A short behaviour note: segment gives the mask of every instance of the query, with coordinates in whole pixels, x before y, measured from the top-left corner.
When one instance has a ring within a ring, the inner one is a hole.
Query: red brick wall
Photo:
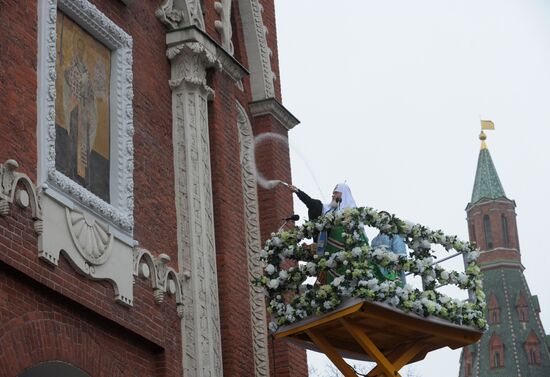
[[[30,209],[23,210],[12,204],[10,215],[0,218],[0,289],[1,294],[0,311],[0,345],[4,342],[10,343],[13,339],[13,328],[19,326],[25,329],[35,312],[47,311],[58,318],[56,322],[60,326],[70,326],[62,322],[68,312],[75,318],[70,321],[91,322],[85,326],[92,328],[101,323],[106,333],[114,334],[102,343],[102,347],[109,349],[125,339],[123,343],[148,344],[155,349],[155,354],[162,354],[161,358],[153,359],[158,363],[165,359],[170,361],[167,371],[161,370],[152,375],[159,376],[177,376],[181,371],[181,352],[179,334],[172,329],[180,324],[175,309],[175,299],[169,296],[161,306],[154,302],[149,282],[138,278],[134,287],[134,307],[127,308],[115,303],[113,287],[105,281],[94,282],[78,274],[64,257],[60,257],[58,267],[50,266],[38,259],[36,246],[37,242],[32,226]],[[68,343],[56,350],[57,359],[71,362],[73,348],[81,346],[76,342],[72,348]],[[11,358],[14,354],[3,351],[6,347],[0,347],[0,364],[21,365],[18,361]],[[38,340],[46,346],[55,340]],[[32,362],[48,360],[32,358]],[[108,375],[107,371],[103,372],[97,375]],[[83,369],[85,365],[75,364]],[[46,330],[43,334],[53,334]],[[68,351],[65,356],[63,350]]]
[[[105,281],[93,281],[78,274],[63,256],[53,268],[37,258],[37,243],[29,210],[22,210],[12,204],[11,214],[0,219],[0,375],[13,376],[35,363],[55,358],[72,363],[95,376],[115,376],[120,364],[128,366],[119,373],[124,375],[181,376],[181,343],[178,318],[173,297],[167,297],[162,305],[155,304],[149,282],[136,279],[133,308],[127,308],[115,303],[113,287]],[[165,27],[153,16],[158,2],[134,1],[128,6],[113,0],[92,0],[98,8],[134,38],[134,153],[135,239],[154,254],[166,253],[172,257],[171,266],[176,266],[177,246],[172,143],[171,93],[167,83],[170,77],[170,64],[165,55]],[[252,374],[253,366],[251,320],[249,294],[244,228],[244,215],[235,100],[245,106],[251,101],[248,78],[244,78],[245,92],[241,92],[222,72],[210,72],[208,81],[217,93],[209,108],[212,173],[224,370],[225,376],[247,376]],[[6,0],[0,2],[0,109],[0,163],[11,157],[20,163],[20,170],[36,181],[36,175],[37,3]],[[262,242],[279,226],[280,220],[292,212],[292,197],[287,191],[279,188],[271,191],[259,190]],[[263,153],[257,164],[267,177],[290,181],[289,147],[272,141],[262,145]],[[282,343],[274,349],[277,376],[307,376],[305,353]],[[273,52],[272,68],[278,74],[275,22],[273,2],[265,0],[263,18],[269,30],[268,43]],[[287,133],[271,116],[265,116],[252,121],[255,133],[270,132]],[[212,26],[218,17],[213,8],[214,1],[208,0],[205,7],[206,31],[219,42],[219,36]],[[247,67],[242,32],[238,26],[233,31],[236,55]],[[234,25],[240,25],[236,1],[233,5]],[[276,93],[280,100],[280,85],[276,80]]]
[[[37,83],[36,79],[37,49],[37,6],[35,1],[6,0],[0,2],[0,88],[0,148],[0,164],[9,158],[17,160],[21,166],[25,167],[27,173],[34,181],[36,177],[36,101]]]
[[[282,223],[282,219],[291,215],[293,210],[292,195],[287,189],[280,185],[270,191],[258,187],[260,214],[260,220],[262,244],[268,239],[273,231],[277,231]],[[278,140],[268,139],[258,146],[256,161],[258,169],[268,179],[278,179],[291,183],[291,172],[288,145]],[[273,374],[278,377],[293,376],[307,376],[307,364],[305,351],[283,340],[270,343],[271,354],[275,356],[270,365]],[[267,115],[254,118],[253,124],[254,134],[258,135],[263,133],[272,132],[288,137],[288,131],[272,117]]]
[[[224,73],[216,72],[211,76],[211,85],[216,89],[216,95],[209,107],[209,129],[212,173],[213,207],[214,212],[221,325],[224,375],[230,376],[253,375],[254,366],[249,284],[245,230],[245,218],[241,172],[239,139],[236,114],[236,86]]]
[[[237,121],[236,100],[246,109],[248,104],[252,100],[250,92],[250,80],[248,76],[243,79],[244,93],[222,73],[210,72],[209,83],[217,93],[209,108],[210,138],[214,207],[222,337],[222,348],[224,363],[224,375],[229,376],[253,375],[253,356],[250,309],[248,305],[250,284],[246,261],[244,210]],[[262,245],[270,234],[280,226],[280,219],[292,212],[292,198],[289,192],[280,188],[269,191],[259,188],[260,224]],[[269,338],[269,364],[274,376],[307,376],[305,352],[280,340],[273,351]],[[262,143],[256,159],[258,169],[268,177],[290,181],[290,163],[288,146],[276,141]],[[242,31],[238,5],[235,1],[232,6],[234,55],[244,66],[248,67],[246,51]],[[264,24],[269,27],[268,44],[273,51],[272,68],[278,73],[273,1],[262,1]],[[271,115],[255,119],[250,116],[254,135],[266,132],[277,132],[286,136],[287,132]],[[212,10],[211,1],[206,1],[207,14]],[[277,94],[281,90],[276,82]],[[274,374],[272,365],[277,365]],[[208,23],[214,23],[210,17]]]
[[[115,303],[113,286],[106,281],[93,281],[78,274],[62,256],[57,267],[50,266],[38,259],[37,243],[29,210],[22,210],[13,204],[9,215],[0,219],[0,375],[13,376],[37,362],[55,358],[73,363],[95,376],[112,376],[115,363],[132,366],[121,370],[125,375],[182,376],[181,343],[179,328],[180,321],[176,314],[174,297],[168,297],[161,306],[154,301],[150,282],[137,279],[134,288],[134,307],[127,308]],[[154,254],[166,253],[172,257],[171,265],[177,267],[177,242],[175,212],[172,143],[171,93],[167,83],[170,76],[170,65],[165,55],[165,27],[153,16],[158,3],[137,1],[126,7],[121,1],[97,0],[93,4],[133,37],[134,109],[134,152],[135,238]],[[37,52],[37,1],[1,1],[0,6],[0,118],[0,163],[11,157],[20,163],[18,171],[26,173],[35,181],[37,150],[36,128]]]
[[[484,230],[483,219],[485,215],[489,216],[491,227],[491,231],[493,244],[493,248],[500,248],[505,247],[503,239],[503,230],[501,216],[504,215],[508,223],[508,238],[509,242],[508,249],[517,249],[519,252],[519,243],[516,219],[515,206],[513,202],[505,200],[496,200],[494,201],[488,201],[477,204],[467,211],[468,219],[470,240],[475,241],[480,249],[487,250],[487,242]]]
[[[518,266],[521,262],[521,256],[519,248],[519,240],[516,220],[515,205],[512,201],[504,200],[487,201],[477,204],[467,211],[468,217],[469,236],[471,241],[475,241],[481,250],[490,250],[490,252],[481,254],[478,260],[484,270],[500,266],[502,262],[509,261],[511,266]],[[484,221],[484,216],[488,216],[491,226],[492,248],[489,248],[485,232]],[[508,246],[505,246],[502,222],[502,216],[506,217],[508,225]],[[496,262],[501,262],[497,265],[491,265]]]

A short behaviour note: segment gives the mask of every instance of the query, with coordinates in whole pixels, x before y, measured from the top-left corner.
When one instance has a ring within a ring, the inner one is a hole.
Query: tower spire
[[[481,132],[478,138],[481,140],[481,144],[476,173],[471,200],[468,206],[471,206],[483,199],[490,199],[507,198],[494,165],[486,143],[486,139],[487,137],[484,130],[494,130],[494,125],[492,121],[486,120],[481,120]]]
[[[487,315],[489,329],[476,344],[463,348],[459,377],[516,376],[545,377],[550,376],[550,353],[546,342],[548,338],[540,321],[538,299],[531,294],[523,272],[515,210],[516,203],[506,197],[488,149],[486,142],[485,130],[494,129],[493,123],[489,121],[482,121],[480,138],[481,146],[471,201],[466,209],[470,240],[476,243],[481,251],[477,262],[483,274],[483,291],[488,298]]]

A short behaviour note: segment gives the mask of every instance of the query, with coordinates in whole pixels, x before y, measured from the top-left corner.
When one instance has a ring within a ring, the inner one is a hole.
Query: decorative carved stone
[[[224,47],[229,54],[234,55],[234,46],[232,40],[231,12],[232,0],[221,0],[214,3],[214,7],[216,11],[220,17],[220,20],[215,20],[215,30],[219,33],[221,37],[222,47]]]
[[[10,211],[10,205],[8,201],[4,199],[0,199],[0,216],[5,216],[9,215]]]
[[[199,29],[195,27],[188,27],[183,29],[170,32],[167,35],[167,55],[170,60],[173,60],[172,65],[173,70],[170,85],[173,89],[183,81],[186,81],[198,85],[206,85],[204,79],[206,74],[205,69],[209,68],[213,68],[224,71],[231,79],[236,82],[240,81],[248,72],[238,61],[223,48],[213,42],[209,36]],[[203,70],[197,69],[189,70],[190,67],[197,67],[202,64]],[[175,66],[178,71],[174,72]],[[184,67],[179,66],[184,63]]]
[[[43,233],[43,221],[41,220],[35,220],[33,225],[34,225],[35,234],[40,235]]]
[[[39,0],[39,25],[38,94],[39,177],[38,182],[46,194],[58,199],[64,197],[84,205],[130,234],[133,229],[133,113],[132,109],[133,87],[132,64],[132,38],[109,19],[87,0]],[[56,56],[56,21],[58,8],[83,27],[112,51],[111,92],[113,106],[111,108],[112,136],[115,142],[111,150],[112,169],[115,169],[115,174],[111,174],[111,203],[106,202],[57,170],[55,164],[55,140]]]
[[[263,22],[262,16],[263,8],[258,0],[238,0],[240,15],[242,20],[244,40],[251,74],[251,83],[252,97],[254,101],[275,97],[275,89],[274,84],[275,76],[271,66],[271,60],[272,52],[267,43],[267,29]]]
[[[262,276],[263,266],[259,258],[259,253],[261,249],[258,199],[254,163],[254,141],[251,124],[243,107],[237,102],[237,121],[240,143],[240,158],[242,170],[242,178],[245,209],[245,222],[248,276],[248,280],[251,281]],[[250,283],[250,305],[252,316],[252,327],[255,370],[255,376],[269,376],[267,334],[267,322],[265,314],[265,308],[264,293],[262,289]]]
[[[27,192],[23,190],[16,190],[15,199],[16,202],[19,207],[23,208],[27,208],[30,204],[30,200],[29,196]]]
[[[229,55],[195,27],[169,33],[167,37],[168,49],[167,53],[172,65],[172,74],[170,85],[172,90],[173,118],[174,157],[177,226],[178,232],[178,269],[185,272],[180,276],[167,274],[162,287],[169,288],[169,279],[180,282],[180,287],[175,287],[176,295],[180,294],[182,298],[182,327],[184,343],[183,355],[184,375],[189,377],[209,375],[213,377],[222,375],[221,344],[213,215],[207,104],[212,91],[208,87],[205,80],[207,67],[225,68],[218,57]],[[191,277],[184,277],[189,272]]]
[[[256,117],[264,115],[270,115],[277,119],[282,126],[283,126],[288,130],[292,129],[295,126],[301,122],[281,104],[274,98],[269,98],[262,100],[257,101],[249,103],[249,109],[252,116]]]
[[[160,304],[164,302],[165,294],[175,295],[178,313],[183,310],[183,294],[181,278],[173,268],[169,267],[170,257],[164,253],[159,255],[158,257],[154,257],[148,250],[136,247],[133,252],[134,275],[144,279],[151,279],[151,286],[153,290],[155,301]]]
[[[4,164],[0,164],[0,216],[7,216],[10,212],[10,204],[16,202],[21,208],[27,208],[30,204],[32,213],[32,219],[36,221],[42,219],[42,214],[41,209],[36,192],[35,186],[26,174],[15,172],[19,165],[14,159],[8,159]],[[24,186],[24,190],[17,187],[20,185]]]
[[[66,216],[69,230],[73,241],[76,248],[85,260],[92,265],[100,265],[106,262],[109,258],[111,254],[111,250],[113,243],[113,236],[109,231],[107,225],[103,224],[94,218],[76,210],[71,211],[66,208]]]
[[[12,159],[8,159],[3,165],[0,165],[0,175],[1,179],[0,181],[1,189],[1,193],[7,196],[11,194],[13,187],[13,183],[15,180],[15,170],[20,166],[16,161]]]
[[[38,249],[40,258],[54,266],[58,264],[61,250],[77,271],[93,280],[107,280],[113,285],[115,300],[124,306],[131,306],[133,302],[133,272],[132,249],[128,244],[115,237],[113,233],[114,229],[102,221],[101,218],[82,207],[75,207],[71,208],[47,195],[41,195],[41,202],[44,212],[43,222],[35,222],[35,230],[39,235]]]
[[[192,25],[196,26],[202,30],[204,30],[204,20],[200,2],[200,0],[165,0],[163,4],[156,10],[155,14],[157,17],[168,29],[173,30]]]

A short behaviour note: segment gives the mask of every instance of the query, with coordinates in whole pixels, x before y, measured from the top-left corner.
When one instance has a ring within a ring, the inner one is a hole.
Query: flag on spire
[[[481,129],[484,130],[494,130],[494,123],[490,120],[481,120]]]

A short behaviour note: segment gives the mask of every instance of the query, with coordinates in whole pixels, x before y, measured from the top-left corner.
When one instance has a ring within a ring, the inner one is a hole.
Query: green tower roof
[[[505,193],[492,160],[490,153],[484,144],[483,144],[479,154],[476,174],[474,184],[470,205],[472,205],[483,199],[494,199],[506,197]]]

